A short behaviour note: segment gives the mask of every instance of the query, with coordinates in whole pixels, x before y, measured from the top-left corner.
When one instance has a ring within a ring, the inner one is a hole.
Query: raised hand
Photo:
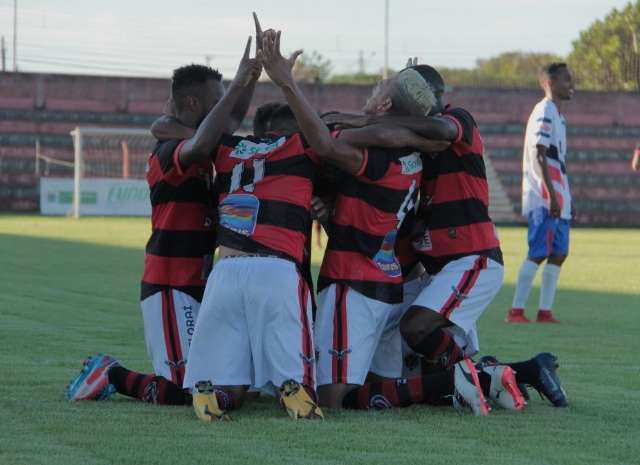
[[[407,63],[405,67],[407,68],[418,65],[418,57],[410,57],[407,62]]]
[[[244,52],[237,70],[236,75],[232,83],[233,86],[241,87],[242,88],[247,86],[259,78],[262,68],[260,61],[256,58],[250,58],[250,54],[252,38],[249,35]]]
[[[297,50],[287,59],[282,56],[280,49],[280,45],[281,31],[276,31],[275,36],[272,34],[263,33],[263,40],[262,49],[258,50],[257,55],[268,75],[277,86],[286,86],[293,83],[292,69],[299,55],[302,54],[302,50]]]

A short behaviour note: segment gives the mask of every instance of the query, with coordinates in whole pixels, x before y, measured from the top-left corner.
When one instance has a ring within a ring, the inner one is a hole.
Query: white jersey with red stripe
[[[566,122],[564,117],[551,99],[545,97],[534,107],[527,124],[523,153],[522,210],[523,216],[527,216],[531,210],[541,207],[550,208],[549,194],[543,180],[541,168],[537,160],[537,145],[546,147],[547,166],[561,211],[561,219],[571,219],[571,196],[565,163],[567,150],[566,129]]]

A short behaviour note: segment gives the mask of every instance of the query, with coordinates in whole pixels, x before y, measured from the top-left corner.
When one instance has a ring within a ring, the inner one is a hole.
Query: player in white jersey
[[[565,164],[567,148],[565,119],[561,112],[562,103],[573,98],[574,88],[571,73],[565,63],[553,63],[543,68],[539,81],[546,95],[534,108],[527,123],[523,159],[522,213],[528,220],[528,236],[529,252],[520,269],[512,306],[505,320],[511,323],[526,323],[530,321],[523,313],[538,266],[546,260],[543,272],[537,323],[558,323],[551,312],[561,267],[568,254],[570,221],[573,215],[572,201]]]

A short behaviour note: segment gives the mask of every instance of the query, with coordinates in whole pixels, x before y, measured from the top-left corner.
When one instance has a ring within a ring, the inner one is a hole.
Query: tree
[[[543,65],[563,59],[559,56],[548,53],[538,53],[511,51],[486,59],[477,59],[475,68],[471,69],[457,68],[443,68],[439,70],[443,76],[448,85],[457,86],[472,86],[493,87],[498,86],[521,87],[536,87],[538,83],[538,77],[540,69]]]
[[[596,90],[640,90],[640,65],[638,40],[640,35],[640,0],[634,3],[630,3],[622,10],[613,9],[603,20],[597,20],[586,30],[582,32],[577,40],[573,42],[573,49],[568,59],[571,68],[581,88]]]
[[[332,65],[330,60],[324,58],[321,54],[316,51],[312,51],[311,53],[301,55],[296,62],[293,69],[293,75],[296,80],[306,82],[316,83],[321,82],[325,82],[331,74]]]

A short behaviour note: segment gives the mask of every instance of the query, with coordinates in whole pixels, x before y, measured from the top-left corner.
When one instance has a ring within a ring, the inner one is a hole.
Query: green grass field
[[[640,323],[640,230],[572,230],[572,251],[561,276],[555,307],[561,326],[509,326],[502,322],[512,296],[516,272],[525,253],[525,229],[501,228],[506,264],[506,284],[480,322],[482,350],[508,360],[525,359],[540,351],[555,351],[561,362],[560,374],[572,404],[569,409],[554,409],[549,403],[534,396],[525,412],[518,414],[494,410],[487,419],[459,414],[449,408],[415,407],[382,412],[326,412],[325,422],[293,422],[268,399],[261,399],[233,414],[234,422],[209,425],[198,422],[189,407],[160,407],[120,398],[108,401],[68,403],[62,392],[86,355],[105,350],[133,369],[150,370],[145,350],[138,297],[144,246],[149,230],[149,219],[73,219],[24,216],[0,216],[0,343],[0,464],[251,464],[494,464],[640,464],[640,363],[636,352]],[[537,288],[530,299],[529,316],[537,307]]]

